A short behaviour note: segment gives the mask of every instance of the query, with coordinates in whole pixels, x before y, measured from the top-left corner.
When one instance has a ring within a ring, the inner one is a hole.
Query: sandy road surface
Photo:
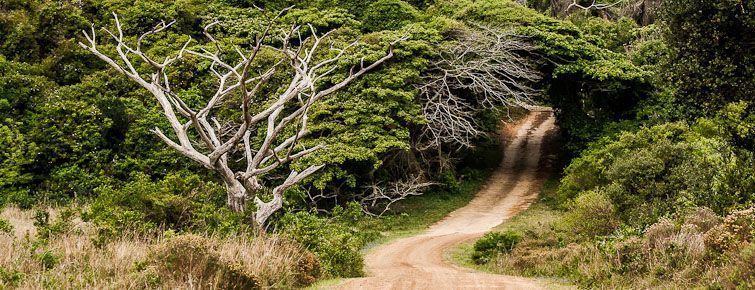
[[[553,130],[555,119],[550,111],[531,113],[515,126],[507,128],[505,135],[504,160],[485,186],[468,205],[455,211],[420,235],[396,240],[379,247],[369,254],[365,260],[369,277],[348,279],[333,289],[537,289],[545,287],[537,281],[524,278],[482,273],[452,265],[444,261],[444,252],[453,246],[478,237],[528,207],[531,202],[535,200],[543,180],[537,168],[541,157],[541,145],[543,138]]]

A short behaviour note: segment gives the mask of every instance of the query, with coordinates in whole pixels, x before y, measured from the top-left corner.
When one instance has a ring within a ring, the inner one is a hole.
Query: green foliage
[[[130,182],[119,188],[114,188],[109,186],[99,187],[96,191],[98,196],[92,203],[89,209],[84,216],[95,223],[98,227],[100,238],[106,239],[130,232],[140,233],[153,232],[159,228],[175,229],[180,231],[191,230],[207,231],[221,234],[229,234],[242,230],[242,222],[241,215],[233,213],[225,207],[224,195],[224,189],[216,183],[202,181],[197,175],[182,173],[173,173],[158,181],[151,181],[145,174],[135,174]]]
[[[23,171],[24,167],[32,163],[36,147],[34,143],[29,144],[21,133],[15,127],[21,124],[11,124],[12,127],[0,124],[0,148],[8,148],[0,152],[0,193],[4,197],[0,197],[0,205],[6,203],[8,197],[23,192],[23,186],[31,181],[32,175]],[[13,121],[5,119],[8,124]]]
[[[8,220],[0,218],[0,233],[12,234],[14,228],[13,226]]]
[[[753,78],[755,74],[755,51],[752,46],[755,36],[755,0],[727,0],[714,3],[699,0],[687,1],[663,1],[663,18],[668,28],[666,32],[666,40],[670,49],[670,58],[664,68],[668,74],[670,82],[677,87],[678,93],[677,104],[683,106],[685,114],[677,117],[687,119],[702,116],[711,116],[728,103],[741,100],[748,101],[755,100],[752,93],[755,89]]]
[[[569,19],[583,31],[583,36],[588,42],[593,43],[599,47],[605,48],[618,53],[623,53],[626,46],[635,40],[635,32],[639,26],[631,19],[627,18],[621,18],[615,21],[593,17],[579,17],[583,15],[574,14]]]
[[[485,264],[497,255],[501,253],[508,253],[521,241],[522,237],[520,234],[512,231],[508,231],[504,232],[491,232],[486,234],[481,238],[475,242],[473,249],[472,258],[476,264]]]
[[[615,22],[590,18],[575,18],[577,24],[548,17],[509,0],[466,1],[462,0],[437,1],[428,11],[436,14],[449,16],[464,21],[509,29],[518,34],[527,36],[537,48],[536,53],[543,61],[540,69],[544,74],[543,88],[546,101],[556,108],[559,124],[567,138],[567,148],[572,154],[582,150],[587,144],[607,132],[616,131],[610,127],[617,123],[627,126],[626,122],[635,118],[640,101],[647,98],[653,89],[649,81],[651,73],[635,65],[623,53],[625,48],[636,36],[637,26],[627,19]]]
[[[34,223],[37,229],[37,235],[40,243],[44,244],[52,238],[59,236],[70,231],[72,227],[72,223],[71,222],[75,212],[70,208],[63,208],[55,219],[51,221],[50,215],[48,211],[44,209],[39,209],[35,210]]]
[[[581,194],[567,205],[567,212],[556,227],[565,232],[580,237],[590,239],[597,236],[605,236],[610,234],[617,230],[620,223],[616,214],[615,208],[606,193],[599,191],[588,191]]]
[[[755,152],[755,102],[748,103],[743,101],[730,103],[717,113],[715,118],[708,121],[715,128],[717,132],[710,132],[713,134],[718,134],[727,139],[733,146]]]
[[[396,30],[408,24],[416,22],[420,15],[419,11],[407,2],[400,0],[379,0],[371,3],[365,10],[362,16],[363,29],[367,31]]]
[[[230,3],[236,6],[245,7],[251,6],[252,4],[269,9],[278,10],[292,6],[299,8],[316,9],[321,10],[336,7],[342,8],[346,10],[351,14],[359,17],[366,13],[366,11],[373,1],[349,0],[225,0],[225,2]],[[401,7],[415,10],[418,8],[423,8],[435,1],[433,0],[409,0],[407,1],[400,1],[405,3]]]
[[[0,286],[14,287],[18,287],[19,284],[23,281],[25,277],[24,273],[18,270],[12,269],[7,269],[3,267],[0,267]]]
[[[5,10],[0,17],[0,53],[12,59],[24,61],[33,61],[41,59],[51,53],[61,41],[87,27],[87,22],[83,16],[81,10],[70,4],[56,1],[28,1],[25,5],[11,1],[4,1],[0,4]]]
[[[335,191],[344,185],[353,188],[361,186],[383,163],[386,157],[396,152],[410,149],[410,127],[423,122],[412,82],[419,80],[422,71],[428,64],[428,60],[434,52],[433,42],[439,41],[441,36],[435,28],[418,25],[410,25],[399,31],[385,31],[368,34],[362,37],[363,43],[356,49],[355,53],[343,60],[344,64],[343,74],[348,71],[347,67],[358,64],[365,55],[365,62],[373,61],[383,56],[386,45],[405,34],[411,38],[396,45],[391,63],[383,66],[357,80],[350,86],[312,107],[310,115],[312,136],[322,136],[308,140],[304,140],[305,144],[325,143],[327,148],[294,164],[294,168],[304,168],[308,165],[324,163],[335,165],[322,169],[313,183],[317,189],[328,188]],[[346,76],[342,74],[334,76],[336,80]]]
[[[61,259],[60,255],[59,255],[54,252],[50,250],[43,250],[35,255],[35,257],[45,270],[50,269],[51,269],[57,266]]]
[[[561,128],[566,132],[568,138],[567,149],[573,152],[577,152],[585,147],[587,143],[596,140],[600,136],[619,131],[616,127],[623,129],[634,127],[631,121],[635,118],[640,101],[646,98],[651,87],[645,78],[647,74],[636,67],[626,59],[614,59],[612,60],[597,60],[593,61],[581,60],[557,68],[554,73],[554,79],[549,85],[547,90],[552,104],[561,110],[557,114]]]
[[[291,213],[282,217],[278,223],[278,229],[306,247],[316,255],[321,264],[322,270],[326,277],[357,277],[363,275],[363,259],[360,253],[361,248],[374,237],[375,233],[360,230],[354,226],[363,215],[360,204],[352,203],[345,208],[336,207],[331,218],[321,217],[314,213],[304,212]]]
[[[343,27],[359,27],[360,23],[356,20],[354,15],[350,14],[347,9],[336,7],[311,8],[307,9],[295,9],[285,15],[287,20],[296,23],[306,23],[310,24],[321,33]]]
[[[585,191],[595,190],[606,193],[615,206],[621,219],[629,224],[642,226],[655,222],[658,218],[688,207],[699,206],[709,207],[720,213],[753,202],[751,193],[754,189],[752,159],[751,154],[737,154],[721,139],[714,136],[699,133],[705,125],[704,119],[699,126],[693,128],[679,123],[671,123],[641,129],[636,132],[627,132],[603,140],[593,145],[569,165],[559,190],[562,200],[574,197]]]
[[[666,59],[668,51],[668,46],[663,37],[663,26],[652,24],[647,26],[641,27],[633,30],[636,37],[628,45],[628,56],[632,63],[641,67],[647,71],[655,71],[660,64]]]

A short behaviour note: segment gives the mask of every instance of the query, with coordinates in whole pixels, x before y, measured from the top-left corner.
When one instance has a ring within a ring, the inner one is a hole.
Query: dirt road
[[[526,208],[536,199],[542,180],[538,167],[541,156],[541,145],[543,138],[554,129],[554,118],[552,112],[531,112],[517,124],[506,128],[504,134],[504,160],[485,186],[468,205],[455,211],[420,235],[397,240],[381,246],[368,254],[365,260],[369,277],[349,279],[333,289],[539,289],[545,286],[537,281],[524,278],[483,273],[449,264],[444,259],[444,253],[453,246],[478,237]]]

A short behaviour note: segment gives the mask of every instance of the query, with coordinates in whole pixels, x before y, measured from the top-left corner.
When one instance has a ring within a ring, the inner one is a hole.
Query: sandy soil
[[[518,123],[507,126],[502,134],[504,139],[504,160],[485,186],[468,205],[453,212],[420,235],[396,240],[379,247],[366,256],[365,261],[369,277],[349,279],[332,289],[539,289],[548,286],[542,282],[521,277],[515,277],[483,273],[450,264],[444,258],[445,252],[456,245],[480,237],[485,233],[528,207],[537,197],[543,178],[539,174],[538,165],[541,158],[541,144],[544,137],[554,131],[554,116],[549,110],[531,113]]]

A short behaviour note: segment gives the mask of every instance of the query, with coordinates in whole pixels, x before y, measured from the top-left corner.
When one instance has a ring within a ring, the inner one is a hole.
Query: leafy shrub
[[[37,237],[43,240],[49,240],[49,239],[63,234],[71,230],[71,222],[75,212],[72,208],[63,208],[59,213],[57,217],[53,220],[50,219],[50,213],[44,209],[39,209],[35,211],[34,219],[35,218],[34,224],[37,228]]]
[[[584,37],[589,41],[596,44],[601,47],[604,47],[616,52],[624,52],[625,48],[635,37],[634,33],[638,27],[636,23],[631,19],[623,17],[614,22],[606,19],[594,17],[583,17],[585,16],[576,14],[569,17],[571,22],[580,27],[585,34]]]
[[[314,253],[321,264],[325,277],[356,277],[363,274],[363,258],[359,251],[372,238],[371,233],[362,232],[353,226],[355,218],[362,215],[360,206],[356,203],[352,203],[345,209],[335,208],[332,218],[321,217],[314,213],[304,211],[290,214],[283,216],[278,223],[279,230],[288,235]]]
[[[160,227],[165,229],[210,231],[225,234],[236,232],[242,228],[241,215],[230,211],[224,204],[225,190],[215,183],[202,181],[198,175],[174,173],[168,175],[162,180],[154,182],[142,174],[136,174],[132,181],[119,188],[109,187],[98,188],[99,197],[93,202],[84,217],[93,221],[98,226],[101,238],[107,238],[123,232],[151,232]]]
[[[25,276],[23,272],[13,269],[7,269],[1,266],[0,267],[0,287],[5,287],[5,286],[13,288],[18,286],[23,280]]]
[[[569,165],[558,191],[562,203],[584,192],[599,189],[605,192],[616,207],[618,216],[627,224],[641,228],[653,223],[663,216],[694,207],[708,207],[720,214],[735,206],[753,201],[754,196],[750,194],[755,188],[752,178],[751,157],[745,154],[736,154],[734,150],[716,135],[705,131],[716,131],[715,126],[711,129],[702,121],[692,127],[679,123],[669,123],[641,129],[636,132],[626,132],[595,143]]]
[[[663,2],[662,11],[667,28],[665,39],[670,49],[670,58],[666,63],[663,71],[668,73],[671,82],[677,89],[680,97],[676,100],[676,106],[682,107],[683,117],[711,116],[720,108],[733,101],[745,100],[754,101],[755,82],[751,80],[755,72],[755,52],[751,44],[755,39],[752,32],[755,27],[755,14],[751,13],[755,6],[755,0],[721,0],[712,5],[703,1],[690,1],[672,0]]]
[[[243,289],[251,289],[260,287],[256,277],[239,265],[222,261],[216,249],[217,245],[211,240],[197,235],[182,235],[170,239],[162,244],[157,246],[152,249],[142,267],[146,265],[154,267],[159,278],[168,281],[159,281],[165,285],[170,285],[170,280],[176,281],[191,280],[200,288]]]
[[[584,238],[591,238],[597,236],[604,236],[612,233],[619,227],[620,223],[617,217],[613,203],[603,191],[598,190],[596,191],[590,191],[580,194],[573,202],[568,205],[568,211],[557,226],[562,230]]]
[[[3,233],[12,234],[13,230],[14,229],[12,224],[7,220],[2,218],[0,218],[0,233]]]
[[[54,268],[58,265],[61,259],[60,255],[57,254],[51,250],[43,250],[35,255],[35,257],[45,270]]]
[[[501,253],[508,253],[522,240],[522,236],[516,232],[510,231],[504,232],[491,232],[486,234],[480,239],[475,242],[473,249],[472,258],[475,263],[480,264],[485,264],[497,255]]]

